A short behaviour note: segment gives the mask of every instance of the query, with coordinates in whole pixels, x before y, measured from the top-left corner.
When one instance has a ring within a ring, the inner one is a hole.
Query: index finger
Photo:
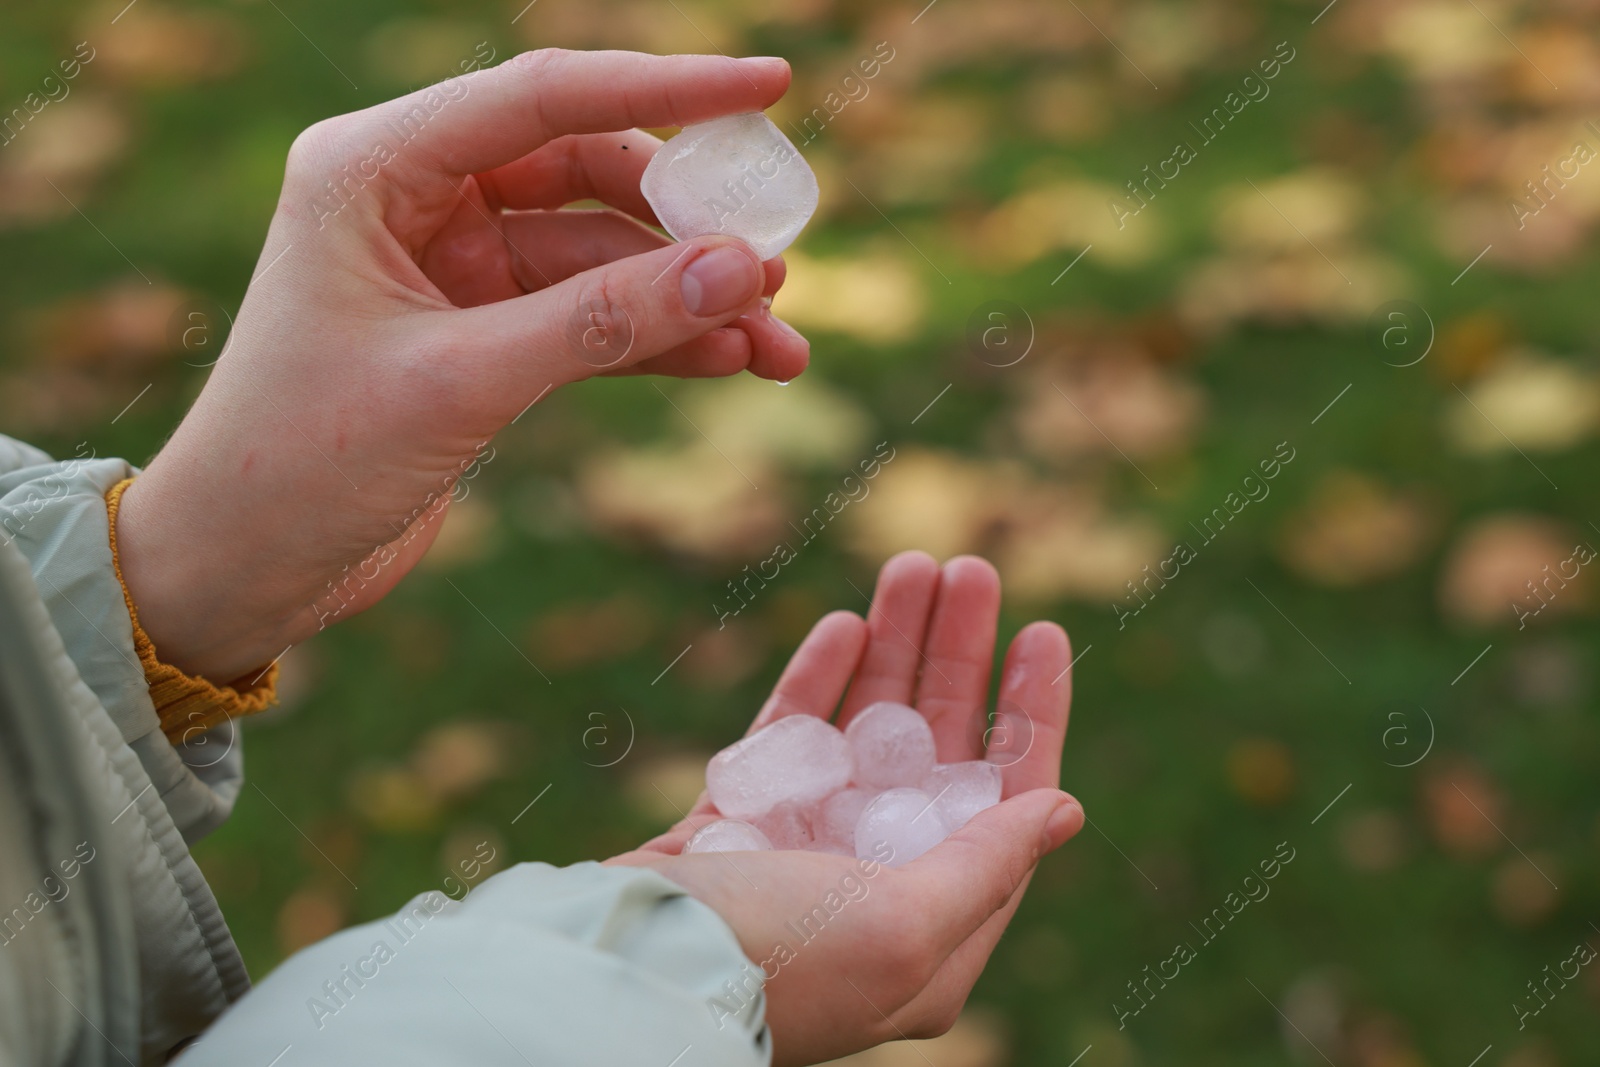
[[[561,136],[508,164],[476,175],[489,209],[553,210],[583,199],[597,200],[654,226],[660,223],[641,191],[641,176],[663,141],[640,129],[626,131]]]
[[[691,55],[657,56],[632,52],[544,49],[520,54],[495,67],[476,71],[371,109],[374,117],[415,132],[407,140],[440,171],[454,175],[480,173],[509,163],[566,134],[612,132],[638,127],[681,126],[726,114],[764,110],[784,95],[791,77],[787,62],[774,56],[737,59],[724,56]]]

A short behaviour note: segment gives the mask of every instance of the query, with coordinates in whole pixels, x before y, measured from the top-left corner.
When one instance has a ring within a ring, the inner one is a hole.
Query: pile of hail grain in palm
[[[878,702],[857,714],[842,731],[821,718],[801,713],[782,718],[716,754],[707,766],[707,791],[721,818],[702,826],[686,843],[685,853],[772,850],[804,850],[875,859],[897,866],[931,849],[978,812],[1001,801],[1001,766],[983,760],[937,764],[934,736],[926,720],[915,709],[895,702]]]

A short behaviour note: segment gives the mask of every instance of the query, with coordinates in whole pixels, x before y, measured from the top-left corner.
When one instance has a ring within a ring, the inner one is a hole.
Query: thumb
[[[935,903],[926,912],[941,918],[940,936],[950,950],[962,943],[1010,900],[1042,856],[1059,847],[1083,828],[1085,816],[1076,799],[1058,789],[1031,789],[982,811],[944,841],[902,869],[923,882],[923,887]]]
[[[705,236],[607,263],[525,296],[450,313],[452,330],[486,343],[490,371],[498,369],[500,384],[518,396],[628,366],[672,350],[734,320],[761,296],[765,282],[763,265],[753,250],[733,237]]]

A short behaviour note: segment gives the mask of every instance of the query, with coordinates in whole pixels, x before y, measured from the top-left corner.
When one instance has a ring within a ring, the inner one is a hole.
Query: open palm
[[[844,610],[821,618],[795,653],[749,731],[789,715],[810,714],[845,725],[869,704],[885,699],[914,705],[930,722],[940,763],[987,758],[1003,765],[1003,803],[980,813],[941,844],[903,867],[891,868],[838,855],[792,851],[680,854],[690,834],[719,815],[704,793],[688,815],[666,833],[609,863],[651,866],[718,911],[737,934],[746,953],[764,973],[777,1064],[812,1063],[897,1038],[935,1035],[950,1027],[1021,899],[1036,862],[1082,829],[1084,816],[1077,802],[1057,789],[1070,701],[1070,647],[1065,633],[1053,623],[1035,622],[1016,635],[1005,658],[996,713],[988,715],[988,694],[1000,600],[999,577],[987,561],[959,556],[942,567],[924,553],[904,553],[883,566],[867,620]]]

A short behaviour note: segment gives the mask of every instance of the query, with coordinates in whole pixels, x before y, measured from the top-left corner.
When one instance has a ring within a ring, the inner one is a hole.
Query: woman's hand
[[[279,207],[225,352],[184,423],[123,498],[117,530],[123,570],[144,625],[165,661],[222,683],[257,668],[324,625],[374,604],[410,569],[435,536],[452,487],[495,434],[555,387],[599,374],[651,372],[689,377],[738,373],[788,380],[805,369],[809,346],[764,306],[783,278],[782,261],[759,262],[744,243],[714,236],[674,244],[640,223],[656,222],[639,191],[639,176],[660,142],[633,127],[680,125],[725,113],[765,109],[786,91],[790,74],[783,60],[548,50],[530,53],[368,110],[323,121],[302,134],[291,149]],[[556,211],[564,204],[593,197],[615,211]]]
[[[688,816],[664,835],[608,863],[651,866],[718,911],[736,932],[746,953],[764,973],[777,1064],[814,1063],[896,1038],[934,1036],[949,1029],[1019,903],[1037,861],[1081,830],[1085,816],[1075,800],[1056,789],[1070,701],[1070,649],[1065,633],[1053,623],[1033,622],[1010,645],[1002,674],[999,708],[992,722],[985,714],[1000,598],[998,576],[985,560],[960,556],[941,568],[924,553],[905,553],[883,566],[867,622],[849,611],[822,618],[799,647],[750,730],[795,713],[831,718],[840,701],[839,725],[876,700],[912,702],[931,723],[941,763],[986,758],[1003,764],[1003,802],[980,813],[936,848],[902,867],[891,868],[835,855],[786,851],[679,855],[693,830],[719,816],[704,794]],[[752,968],[750,988],[707,1005],[712,1014],[736,1011],[762,980]]]

